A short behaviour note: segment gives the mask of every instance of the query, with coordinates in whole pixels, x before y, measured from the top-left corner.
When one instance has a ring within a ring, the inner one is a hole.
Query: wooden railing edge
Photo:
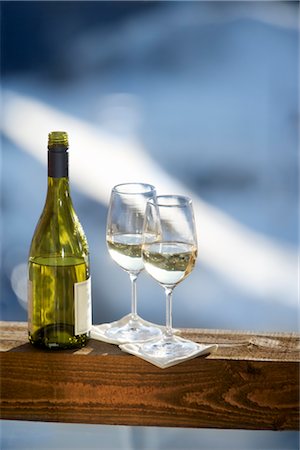
[[[27,324],[18,322],[0,322],[2,348],[1,355],[1,418],[8,419],[129,425],[246,429],[299,430],[299,335],[295,333],[274,333],[232,332],[228,330],[202,330],[186,329],[181,331],[182,335],[198,342],[219,344],[218,350],[207,357],[199,357],[166,369],[160,369],[136,357],[124,353],[116,346],[93,340],[84,348],[76,351],[46,352],[34,348],[27,342]]]

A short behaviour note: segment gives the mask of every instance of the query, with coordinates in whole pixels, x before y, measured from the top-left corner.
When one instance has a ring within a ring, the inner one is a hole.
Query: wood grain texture
[[[121,352],[117,346],[91,340],[88,346],[80,350],[54,352],[37,350],[27,343],[27,325],[23,323],[1,323],[1,417],[5,419],[33,420],[108,424],[247,429],[295,430],[299,428],[299,336],[295,334],[265,333],[260,334],[214,330],[182,330],[182,335],[199,342],[220,344],[218,350],[207,357],[199,357],[170,368],[162,370],[138,358]]]

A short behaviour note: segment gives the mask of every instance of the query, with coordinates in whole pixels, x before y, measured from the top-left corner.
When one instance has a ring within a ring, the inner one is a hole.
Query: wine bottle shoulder
[[[37,224],[32,240],[30,250],[30,257],[37,257],[43,255],[50,255],[73,256],[82,258],[87,260],[89,252],[87,240],[84,232],[77,215],[70,201],[68,205],[54,209],[49,207],[46,202],[45,206]]]

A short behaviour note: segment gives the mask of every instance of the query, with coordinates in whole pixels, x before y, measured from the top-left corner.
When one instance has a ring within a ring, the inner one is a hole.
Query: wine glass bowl
[[[142,256],[146,271],[153,278],[165,288],[166,298],[166,327],[162,336],[142,346],[141,352],[149,356],[162,357],[185,357],[197,350],[197,344],[183,339],[174,335],[172,328],[172,297],[173,289],[190,274],[195,265],[197,257],[197,240],[195,223],[191,198],[182,196],[166,195],[157,197],[156,201],[148,200],[146,210],[144,224],[144,238],[142,248]]]
[[[132,342],[145,341],[161,334],[161,330],[156,326],[142,320],[137,313],[136,282],[138,275],[144,268],[142,253],[143,232],[144,216],[146,204],[149,199],[155,201],[156,193],[154,186],[144,183],[126,183],[117,185],[112,189],[107,219],[106,241],[109,253],[112,259],[124,270],[128,273],[131,281],[132,294],[131,309],[131,313],[112,326],[107,329],[105,333],[108,338],[114,339],[118,342]]]

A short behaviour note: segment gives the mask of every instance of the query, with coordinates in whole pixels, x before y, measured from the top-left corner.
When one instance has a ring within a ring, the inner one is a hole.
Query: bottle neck
[[[70,203],[69,178],[67,177],[56,178],[52,177],[48,177],[47,203],[51,202],[61,208],[66,202]]]
[[[68,170],[68,156],[67,149],[63,147],[58,146],[48,150],[48,183],[47,202],[52,203],[55,208],[55,206],[62,207],[66,202],[69,203],[70,201],[69,185]]]
[[[66,148],[56,147],[56,148],[48,150],[48,177],[55,178],[63,178],[68,177],[68,153]]]

